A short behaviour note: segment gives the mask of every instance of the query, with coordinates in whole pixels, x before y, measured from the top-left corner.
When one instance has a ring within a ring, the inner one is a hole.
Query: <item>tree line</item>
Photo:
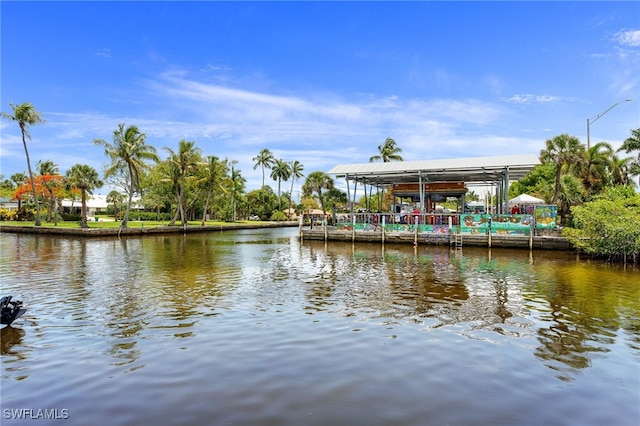
[[[62,176],[57,165],[51,160],[38,162],[36,173],[32,169],[27,145],[31,126],[46,123],[41,114],[29,102],[17,105],[11,104],[12,113],[2,113],[2,117],[16,122],[20,129],[27,162],[28,174],[18,173],[7,179],[0,177],[1,193],[19,201],[18,214],[23,218],[32,210],[36,227],[42,225],[40,205],[46,206],[46,221],[57,221],[62,198],[81,198],[81,227],[87,227],[86,200],[93,191],[107,183],[119,189],[110,192],[107,199],[113,214],[121,221],[121,227],[126,228],[131,216],[133,201],[154,213],[144,216],[160,220],[168,219],[170,227],[179,222],[184,227],[190,221],[200,219],[203,226],[207,219],[235,221],[239,218],[258,218],[262,220],[285,220],[294,212],[299,213],[327,205],[333,205],[346,199],[346,195],[336,189],[332,179],[320,170],[309,174],[302,188],[303,197],[300,203],[294,203],[293,190],[295,182],[304,177],[304,165],[298,160],[288,161],[276,158],[269,149],[262,149],[253,160],[262,170],[262,187],[246,193],[246,180],[237,166],[237,161],[204,154],[194,141],[180,140],[176,149],[165,146],[166,158],[161,159],[155,147],[147,143],[145,134],[135,125],[119,124],[112,136],[112,140],[94,139],[94,144],[102,148],[107,159],[102,179],[95,169],[85,164],[74,165]],[[277,195],[265,181],[266,170],[277,184]],[[31,203],[31,209],[23,208],[22,199]],[[282,190],[287,181],[289,191]]]
[[[156,148],[146,143],[146,135],[133,125],[119,124],[110,142],[102,139],[93,140],[109,160],[104,170],[103,179],[122,191],[112,191],[107,198],[123,228],[127,226],[134,197],[158,220],[168,220],[172,226],[179,222],[183,226],[199,217],[203,226],[208,218],[229,221],[250,217],[274,220],[285,220],[291,212],[308,212],[319,207],[325,212],[334,213],[348,203],[346,194],[335,187],[334,180],[323,171],[315,171],[308,174],[302,187],[302,198],[298,204],[293,204],[293,184],[304,176],[304,165],[299,160],[289,161],[276,158],[268,148],[263,149],[253,158],[254,170],[260,167],[262,174],[262,187],[245,193],[246,181],[236,166],[237,161],[204,154],[193,141],[180,140],[177,149],[165,147],[167,157],[160,160]],[[633,178],[640,175],[640,129],[634,129],[618,150],[614,150],[611,144],[603,141],[587,148],[577,137],[565,134],[548,139],[540,153],[540,163],[526,176],[510,185],[509,199],[526,192],[558,206],[561,224],[567,227],[565,235],[586,251],[616,257],[617,253],[636,258],[640,251],[640,196],[635,191]],[[2,113],[2,117],[15,121],[20,128],[28,169],[28,177],[19,172],[8,179],[0,178],[0,186],[4,194],[9,193],[20,202],[24,197],[36,205],[34,212],[36,227],[41,225],[39,204],[46,206],[47,221],[57,220],[56,206],[62,198],[80,198],[82,206],[82,226],[86,226],[86,197],[104,184],[96,170],[85,164],[75,164],[62,177],[55,162],[49,161],[37,162],[38,173],[33,173],[26,141],[30,138],[30,126],[44,123],[42,116],[29,102],[12,106],[12,113]],[[370,161],[403,161],[402,150],[392,138],[387,138]],[[365,186],[365,194],[359,204],[370,211],[390,208],[390,194],[375,199]],[[277,194],[265,182],[268,171],[270,178],[277,183]],[[288,182],[290,191],[283,191],[283,185]],[[621,152],[635,156],[620,157]],[[613,230],[610,225],[615,222],[617,227]]]

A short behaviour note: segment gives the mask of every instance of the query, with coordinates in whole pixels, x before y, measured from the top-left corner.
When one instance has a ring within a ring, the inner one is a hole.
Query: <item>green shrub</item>
[[[270,220],[273,221],[285,221],[287,220],[287,216],[283,212],[279,211],[274,211],[271,216]]]
[[[573,218],[573,227],[564,229],[563,234],[575,247],[589,254],[613,261],[630,261],[637,262],[640,254],[640,194],[636,194],[632,188],[625,187],[609,188],[594,200],[572,208]]]

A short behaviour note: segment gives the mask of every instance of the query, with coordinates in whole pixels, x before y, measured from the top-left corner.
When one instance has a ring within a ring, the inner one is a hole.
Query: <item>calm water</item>
[[[456,252],[447,247],[407,246],[298,241],[295,228],[283,229],[117,239],[91,240],[0,234],[2,294],[10,294],[24,302],[29,311],[11,327],[2,328],[2,424],[135,425],[640,425],[640,271],[579,260],[571,253],[466,248]]]

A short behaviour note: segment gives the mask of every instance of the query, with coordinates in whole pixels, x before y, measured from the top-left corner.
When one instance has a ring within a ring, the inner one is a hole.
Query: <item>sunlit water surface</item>
[[[438,247],[298,241],[295,228],[100,240],[0,234],[2,260],[0,274],[2,293],[22,300],[29,311],[14,324],[2,330],[2,424],[133,425],[640,425],[640,274],[637,270],[576,259],[575,253]]]

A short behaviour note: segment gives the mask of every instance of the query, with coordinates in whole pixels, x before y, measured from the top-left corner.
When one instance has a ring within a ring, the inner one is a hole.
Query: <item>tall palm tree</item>
[[[177,206],[183,227],[187,226],[187,220],[185,212],[185,186],[187,178],[191,176],[196,167],[202,161],[201,150],[195,146],[195,142],[191,141],[187,141],[183,139],[179,143],[178,151],[176,152],[169,148],[164,147],[170,154],[167,161],[171,170],[173,170],[173,174],[176,178],[175,186]],[[175,216],[170,224],[172,226],[175,222]]]
[[[29,177],[31,182],[32,194],[35,207],[35,226],[41,226],[41,220],[35,183],[31,166],[29,154],[27,146],[26,139],[31,139],[29,128],[32,125],[44,123],[41,113],[35,110],[34,106],[27,102],[17,105],[10,103],[13,113],[0,113],[3,118],[9,119],[17,122],[20,128],[27,162]]]
[[[257,156],[252,159],[255,163],[253,169],[255,170],[259,165],[262,170],[262,185],[264,188],[265,182],[265,168],[270,169],[275,162],[275,158],[269,149],[265,148],[259,152]]]
[[[327,173],[320,171],[314,171],[308,175],[302,189],[305,196],[310,196],[314,193],[318,194],[318,199],[324,214],[326,216],[326,211],[324,203],[323,191],[333,189],[335,185],[333,180]]]
[[[231,196],[232,212],[232,221],[235,222],[236,220],[236,211],[237,201],[245,190],[246,179],[242,176],[240,170],[235,169],[235,164],[237,164],[237,160],[233,160],[229,163],[231,163],[230,179],[229,178]]]
[[[87,194],[91,194],[94,189],[102,186],[103,182],[99,179],[98,172],[93,168],[87,165],[77,164],[70,168],[66,173],[67,183],[71,188],[80,189],[81,193],[81,228],[88,228],[87,219],[87,211],[86,202]]]
[[[104,178],[106,179],[111,176],[117,176],[119,172],[126,171],[127,181],[126,189],[128,194],[128,201],[126,210],[120,228],[126,228],[132,203],[133,194],[140,191],[140,180],[142,173],[150,168],[148,161],[158,162],[155,147],[146,144],[146,135],[140,132],[136,125],[129,126],[125,130],[125,124],[119,124],[118,129],[113,132],[113,143],[106,142],[105,140],[99,139],[94,140],[94,144],[104,147],[105,153],[110,159],[112,163],[104,170]]]
[[[550,162],[555,163],[556,169],[554,192],[551,203],[556,205],[560,193],[561,177],[563,169],[577,163],[580,159],[584,150],[584,145],[580,143],[579,139],[573,136],[566,134],[562,134],[546,141],[545,148],[541,151],[540,156],[541,163]]]
[[[199,182],[204,188],[207,195],[204,208],[201,226],[205,225],[206,218],[208,213],[210,201],[213,194],[214,190],[218,189],[223,192],[226,192],[225,183],[228,183],[227,172],[228,174],[228,165],[226,159],[221,161],[217,156],[208,156],[206,166],[203,170],[203,176]]]
[[[282,159],[278,159],[273,163],[272,169],[271,178],[278,181],[278,210],[281,210],[281,198],[280,200],[281,192],[281,181],[288,181],[291,176],[291,168],[290,164]]]
[[[291,190],[289,200],[289,213],[291,210],[291,202],[293,198],[293,190],[294,182],[302,177],[303,177],[304,166],[297,160],[296,160],[291,163]]]

